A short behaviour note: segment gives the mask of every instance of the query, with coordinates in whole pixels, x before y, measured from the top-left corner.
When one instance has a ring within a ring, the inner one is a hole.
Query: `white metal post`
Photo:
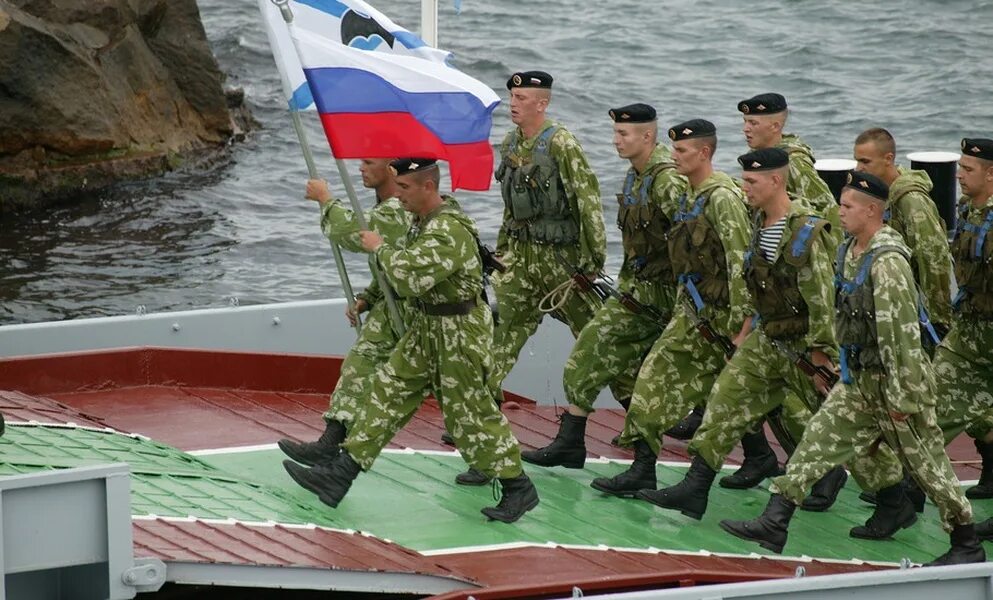
[[[438,0],[421,0],[421,37],[427,44],[433,47],[438,47]]]

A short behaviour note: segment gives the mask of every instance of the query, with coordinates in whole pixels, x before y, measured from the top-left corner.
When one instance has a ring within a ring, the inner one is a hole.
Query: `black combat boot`
[[[506,479],[499,479],[502,489],[502,496],[497,506],[484,508],[480,511],[491,520],[496,520],[512,524],[527,512],[538,505],[539,499],[536,489],[527,475],[522,472],[518,477]]]
[[[975,531],[978,538],[984,541],[993,541],[993,518],[990,518],[975,525]]]
[[[904,481],[881,490],[876,494],[877,502],[874,512],[862,526],[856,526],[850,530],[850,536],[861,539],[878,540],[890,539],[893,535],[902,528],[908,528],[916,522],[917,518],[913,504],[906,494],[906,487]]]
[[[755,519],[746,521],[722,520],[719,524],[722,529],[739,538],[759,543],[763,547],[776,553],[782,553],[784,547],[787,540],[789,523],[797,507],[794,503],[779,494],[773,494],[770,499],[762,515]]]
[[[633,497],[641,489],[656,489],[657,483],[655,468],[657,457],[648,444],[642,440],[638,440],[634,445],[635,457],[629,469],[611,478],[602,477],[594,479],[591,483],[591,487],[607,494],[623,497]]]
[[[441,435],[440,439],[443,444],[451,446],[455,446],[455,442],[453,437],[450,432],[446,428]]]
[[[481,471],[471,466],[467,471],[459,474],[455,477],[455,482],[460,485],[471,486],[481,486],[491,482],[491,477],[490,477]]]
[[[778,461],[765,436],[764,428],[758,431],[746,433],[741,440],[745,458],[741,466],[734,474],[723,477],[719,480],[719,485],[724,488],[741,489],[747,489],[758,485],[764,478],[779,475]]]
[[[684,515],[700,520],[707,509],[709,492],[717,472],[709,466],[705,460],[697,455],[693,460],[684,480],[674,486],[657,490],[642,490],[637,493],[637,497],[663,508],[678,510]]]
[[[293,461],[283,460],[283,466],[292,478],[302,487],[318,495],[319,500],[333,508],[337,506],[361,471],[360,467],[346,451],[342,451],[332,460],[310,468],[303,467]]]
[[[803,501],[800,508],[806,511],[823,512],[829,509],[835,502],[839,493],[843,489],[848,477],[846,470],[841,466],[836,466],[828,472],[812,486],[811,493]]]
[[[526,462],[542,466],[563,466],[569,468],[584,468],[586,456],[585,435],[587,416],[578,417],[567,412],[561,414],[559,430],[555,438],[548,446],[534,450],[521,451],[521,458]]]
[[[914,508],[916,513],[923,513],[925,507],[926,495],[913,478],[906,474],[903,481],[906,487],[906,493]],[[874,506],[877,502],[876,492],[864,491],[859,495],[859,499]]]
[[[971,524],[955,526],[950,534],[951,548],[944,554],[923,566],[942,566],[985,562],[986,558],[985,552],[977,536],[975,524]]]
[[[700,407],[694,407],[692,411],[677,424],[664,432],[668,436],[680,440],[690,440],[702,423],[704,412],[704,408]]]
[[[976,438],[973,443],[982,459],[982,471],[977,485],[971,487],[966,490],[965,495],[970,499],[986,499],[993,498],[993,444],[986,443]]]
[[[288,439],[280,439],[277,446],[289,457],[295,461],[304,465],[311,466],[333,459],[339,453],[339,445],[344,441],[346,434],[346,427],[338,420],[327,420],[325,430],[316,442],[298,442]]]

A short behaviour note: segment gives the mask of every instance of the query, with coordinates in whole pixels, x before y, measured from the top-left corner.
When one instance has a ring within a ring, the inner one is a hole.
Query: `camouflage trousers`
[[[787,466],[786,475],[773,479],[771,492],[780,493],[795,503],[800,504],[813,484],[835,465],[844,464],[857,455],[870,455],[874,447],[893,448],[898,459],[938,507],[944,529],[950,530],[953,526],[972,522],[972,510],[960,487],[944,448],[942,436],[933,407],[925,407],[921,412],[910,415],[904,422],[890,418],[885,398],[884,375],[872,373],[857,373],[853,384],[840,383],[835,386],[817,413],[813,416],[797,449]]]
[[[325,421],[336,420],[348,426],[355,421],[358,412],[366,403],[374,373],[379,366],[385,363],[396,346],[398,338],[391,325],[390,317],[384,300],[373,305],[367,314],[358,337],[342,363],[338,381],[331,395],[329,409],[322,415]]]
[[[368,401],[357,417],[342,446],[364,470],[369,470],[382,450],[412,417],[429,392],[434,394],[442,410],[445,424],[465,462],[492,477],[511,478],[521,474],[520,448],[506,418],[493,401],[496,391],[492,386],[491,370],[492,320],[489,307],[480,302],[468,316],[430,316],[414,311],[408,320],[409,328],[383,366],[373,375]]]
[[[801,414],[805,419],[799,423],[799,433],[791,426],[790,431],[798,440],[806,421],[806,416],[818,409],[821,401],[811,378],[803,373],[788,358],[775,348],[764,333],[757,329],[749,334],[717,378],[706,404],[706,410],[702,424],[688,446],[688,452],[704,459],[713,469],[720,470],[726,457],[748,431],[761,422],[766,414],[785,403],[788,390],[806,406],[802,412],[794,408],[788,412],[794,415],[793,422]],[[801,350],[796,342],[783,342],[795,350]]]
[[[716,379],[726,363],[722,350],[716,345],[705,340],[694,325],[689,308],[683,303],[678,303],[673,317],[644,360],[634,387],[631,404],[626,416],[624,427],[619,442],[627,447],[639,440],[646,441],[656,454],[661,450],[663,432],[677,423],[695,406],[704,406]],[[727,322],[728,317],[725,310],[714,310],[716,323]]]
[[[959,320],[937,348],[932,364],[935,375],[935,391],[937,423],[943,434],[945,444],[949,443],[964,431],[973,438],[981,439],[993,430],[993,358],[990,353],[993,343],[993,322]],[[853,463],[853,471],[859,470],[866,463],[874,462],[891,470],[900,469],[899,459],[887,448],[881,448],[883,456],[859,456]],[[864,489],[879,489],[865,485],[856,472],[856,479]]]
[[[659,323],[647,315],[634,313],[614,298],[609,298],[582,330],[565,365],[563,384],[568,402],[588,412],[593,411],[593,405],[599,393],[609,383],[617,400],[622,403],[630,401],[636,379],[643,360],[664,329],[666,323]],[[653,307],[668,318],[671,314],[675,295],[674,286],[644,281],[635,281],[631,284],[619,286],[640,302]]]
[[[498,305],[499,321],[494,333],[494,378],[499,387],[516,362],[520,352],[525,343],[536,330],[544,315],[539,309],[540,302],[548,293],[572,277],[556,256],[559,252],[570,265],[579,265],[578,246],[557,246],[522,242],[511,239],[506,253],[501,257],[507,268],[506,273],[494,273],[492,279]],[[587,295],[574,290],[569,299],[553,316],[567,325],[572,332],[573,336],[577,336],[599,307],[599,302],[592,301]]]
[[[764,333],[755,329],[744,341],[718,377],[707,403],[703,423],[688,446],[688,453],[703,458],[714,470],[720,470],[727,456],[746,433],[761,424],[764,416],[778,407],[784,408],[781,420],[795,443],[801,440],[810,418],[821,406],[822,398],[816,390],[812,379],[801,371],[796,365],[772,344]],[[900,482],[903,476],[897,458],[889,452],[898,463],[894,470],[884,461],[881,465],[869,460],[853,468],[866,489],[878,490]],[[796,351],[803,351],[796,342],[782,342]]]

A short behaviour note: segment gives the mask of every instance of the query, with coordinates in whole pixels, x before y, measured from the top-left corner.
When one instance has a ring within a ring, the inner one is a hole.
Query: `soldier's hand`
[[[369,309],[367,301],[362,298],[360,298],[355,301],[353,306],[347,306],[345,312],[346,316],[349,321],[351,326],[354,327],[357,325],[358,315],[365,312]]]
[[[889,411],[890,417],[895,421],[900,422],[904,422],[909,418],[910,414],[893,411]]]
[[[316,201],[322,205],[331,200],[332,198],[326,181],[321,179],[308,179],[306,186],[305,198]]]
[[[369,252],[375,252],[383,243],[383,238],[376,232],[365,230],[359,231],[362,247]]]
[[[821,366],[825,367],[831,371],[835,372],[837,371],[829,356],[819,350],[811,350],[811,362],[816,366]],[[826,397],[832,388],[820,375],[815,375],[813,379],[817,391]]]

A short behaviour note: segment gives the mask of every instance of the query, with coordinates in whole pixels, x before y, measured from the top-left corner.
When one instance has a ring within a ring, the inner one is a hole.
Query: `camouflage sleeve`
[[[787,188],[797,196],[804,198],[817,212],[818,216],[826,219],[832,224],[834,237],[840,242],[842,231],[838,214],[838,206],[827,184],[819,175],[809,157],[802,153],[791,153],[790,156]]]
[[[563,129],[554,136],[552,154],[556,160],[569,202],[571,210],[577,215],[580,232],[580,242],[581,268],[588,272],[602,272],[606,257],[606,234],[598,180],[593,172],[579,143],[572,134]]]
[[[681,176],[673,169],[666,169],[660,172],[653,182],[650,200],[662,208],[663,212],[671,221],[678,210],[678,199],[685,189],[688,180]]]
[[[901,212],[901,221],[904,225],[903,237],[913,253],[912,262],[932,322],[950,326],[952,318],[950,299],[952,262],[947,241],[945,227],[930,197],[920,192],[913,192],[900,199],[898,208]]]
[[[720,188],[713,193],[706,205],[707,217],[715,226],[724,249],[727,266],[730,308],[730,320],[726,325],[728,329],[737,332],[744,320],[755,312],[744,278],[744,255],[750,241],[751,227],[747,211],[739,191],[726,188]]]
[[[834,260],[829,241],[830,234],[823,228],[812,242],[810,258],[807,264],[800,269],[798,275],[798,285],[800,293],[808,308],[809,331],[805,339],[807,348],[819,350],[831,357],[836,363],[838,354],[834,329]]]
[[[322,204],[321,209],[321,218],[320,223],[323,234],[332,242],[351,252],[363,252],[360,238],[358,234],[360,228],[353,210],[344,206],[336,199]]]
[[[503,218],[498,232],[495,250],[496,254],[500,256],[506,254],[508,247],[508,237],[506,233],[506,225],[510,219],[510,212],[506,205],[506,200],[503,203]],[[500,147],[500,160],[503,161],[503,155],[508,151],[508,147],[510,143],[511,131],[505,135]],[[501,191],[501,199],[502,197],[502,189]]]
[[[372,279],[368,286],[360,293],[356,294],[356,298],[365,300],[367,304],[371,307],[375,304],[383,300],[383,293],[377,277],[373,275]]]
[[[477,250],[475,242],[468,230],[451,219],[436,217],[430,221],[420,235],[403,248],[385,243],[375,252],[390,283],[400,297],[414,297],[421,296],[452,275],[472,259]]]
[[[917,311],[917,298],[910,265],[902,255],[896,252],[886,252],[874,260],[871,271],[873,283],[873,297],[876,313],[877,339],[881,358],[887,372],[884,384],[884,390],[888,408],[901,413],[913,414],[921,411],[932,392],[932,383],[929,371],[930,363],[921,345]]]

